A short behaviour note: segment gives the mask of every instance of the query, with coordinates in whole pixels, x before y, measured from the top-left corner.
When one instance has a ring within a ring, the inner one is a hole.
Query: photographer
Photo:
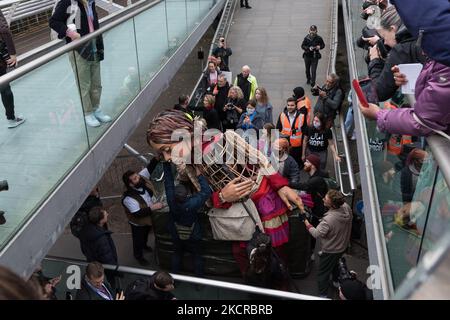
[[[340,87],[340,78],[336,74],[332,73],[327,76],[325,85],[322,88],[318,86],[313,87],[311,91],[314,96],[319,96],[316,103],[314,107],[314,112],[315,114],[319,112],[325,115],[326,121],[326,128],[331,128],[332,124],[337,112],[339,111],[344,98],[344,94],[342,89]]]
[[[232,52],[231,48],[227,47],[227,45],[224,37],[220,37],[219,40],[219,45],[213,50],[212,55],[217,58],[220,57],[222,61],[220,68],[223,71],[229,71],[229,58],[232,54]]]
[[[304,39],[302,43],[301,47],[304,51],[303,56],[304,61],[305,59],[305,65],[307,81],[307,84],[315,85],[316,77],[316,73],[318,62],[321,58],[320,50],[322,50],[325,46],[323,39],[317,33],[317,26],[313,25],[310,28],[309,33]]]
[[[329,279],[331,274],[336,281],[338,271],[337,269],[339,260],[349,245],[352,225],[352,211],[348,204],[345,203],[345,197],[340,191],[334,190],[329,190],[324,199],[324,205],[329,209],[325,214],[323,218],[317,227],[312,226],[306,218],[304,221],[305,225],[310,234],[315,238],[320,238],[321,242],[322,252],[320,258],[318,274],[318,284],[320,296],[326,297],[328,293]]]
[[[0,76],[6,75],[8,67],[12,68],[17,65],[16,54],[15,48],[11,33],[7,22],[3,14],[0,9],[0,34],[1,38],[0,43],[0,53],[1,57],[0,62]],[[9,84],[0,89],[3,104],[5,108],[6,112],[6,116],[8,121],[8,128],[14,128],[25,122],[24,121],[26,120],[22,117],[16,117],[14,111],[14,97]]]
[[[400,64],[411,63],[425,63],[425,57],[422,53],[421,48],[416,45],[416,40],[409,32],[404,25],[394,6],[391,6],[385,10],[381,16],[380,23],[381,27],[376,31],[381,35],[384,40],[384,44],[380,41],[370,49],[369,77],[373,80],[379,101],[385,101],[392,97],[399,87],[396,84],[391,70],[393,66]],[[385,56],[383,46],[388,46],[392,48],[386,58]]]
[[[224,114],[222,122],[224,132],[227,129],[231,129],[235,130],[240,118],[241,114],[246,108],[246,102],[244,98],[244,95],[241,89],[237,86],[232,86],[229,90],[228,94],[228,98],[226,103],[223,109]]]

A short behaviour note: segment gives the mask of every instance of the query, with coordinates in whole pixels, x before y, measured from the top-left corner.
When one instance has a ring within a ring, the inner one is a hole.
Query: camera
[[[231,103],[227,103],[226,106],[228,110],[232,110],[234,107],[235,106]]]
[[[6,44],[5,42],[0,40],[0,58],[5,62],[10,59],[10,55]]]
[[[349,271],[347,266],[346,261],[344,257],[341,257],[339,260],[338,265],[338,269],[339,273],[338,280],[340,282],[342,282],[346,280],[352,280],[356,279],[355,274]]]
[[[318,96],[320,92],[320,91],[324,91],[326,92],[326,90],[325,90],[321,87],[312,87],[311,90],[312,95],[314,96]]]
[[[0,182],[0,192],[3,191],[7,191],[9,188],[7,180],[3,180],[1,181]]]

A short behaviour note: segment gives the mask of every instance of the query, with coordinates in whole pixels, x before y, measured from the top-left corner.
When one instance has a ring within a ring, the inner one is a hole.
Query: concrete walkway
[[[228,38],[228,45],[233,49],[233,54],[230,58],[230,64],[234,79],[243,65],[249,65],[257,79],[258,85],[266,88],[271,102],[274,108],[273,113],[274,121],[284,108],[286,99],[293,94],[292,89],[298,86],[303,86],[311,99],[310,88],[306,83],[304,63],[302,56],[303,51],[300,46],[309,29],[310,25],[317,25],[319,35],[323,37],[325,44],[325,49],[321,51],[322,57],[318,65],[316,82],[320,85],[324,82],[329,54],[330,25],[332,1],[328,0],[254,0],[249,2],[253,9],[237,8],[234,17],[234,23],[230,30]]]

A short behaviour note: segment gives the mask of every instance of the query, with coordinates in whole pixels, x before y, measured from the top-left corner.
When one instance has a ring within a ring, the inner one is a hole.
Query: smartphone
[[[369,106],[368,102],[362,90],[358,80],[357,79],[353,79],[352,84],[355,91],[358,97],[358,99],[362,105],[364,107],[368,108]]]

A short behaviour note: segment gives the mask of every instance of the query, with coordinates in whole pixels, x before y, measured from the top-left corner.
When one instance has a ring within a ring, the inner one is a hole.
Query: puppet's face
[[[191,144],[189,140],[182,140],[182,141],[169,144],[159,144],[150,142],[151,147],[155,150],[160,154],[161,154],[165,161],[172,162],[176,165],[185,165],[186,163],[190,163],[191,155]]]

